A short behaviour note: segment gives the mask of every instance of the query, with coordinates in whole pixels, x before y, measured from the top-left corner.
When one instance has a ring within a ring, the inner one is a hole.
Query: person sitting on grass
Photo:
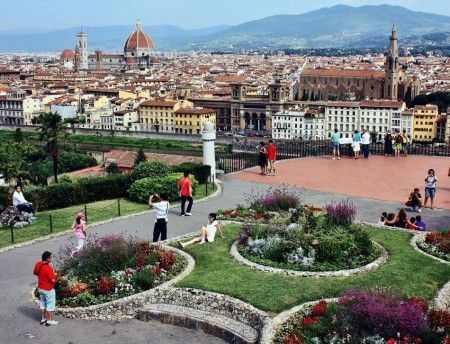
[[[416,220],[415,225],[419,227],[421,231],[426,231],[427,225],[426,227],[426,223],[422,220],[421,216],[417,215],[416,218]]]
[[[422,229],[420,227],[416,225],[416,217],[411,217],[409,221],[408,220],[407,229],[414,230],[418,230]]]
[[[387,216],[387,212],[383,212],[381,215],[377,224],[377,226],[382,226],[384,225],[388,215]]]
[[[220,225],[216,219],[217,216],[216,213],[210,213],[208,216],[208,222],[206,226],[202,227],[201,231],[199,236],[189,241],[184,243],[178,242],[179,246],[183,248],[188,245],[196,243],[203,244],[206,242],[214,242],[216,232],[219,231],[221,238],[225,238]]]
[[[393,213],[389,213],[386,218],[384,222],[384,225],[391,226],[393,226],[392,222],[395,218],[395,214]]]
[[[397,216],[395,216],[393,220],[389,220],[389,218],[386,222],[386,224],[389,225],[400,228],[406,228],[408,223],[407,215],[405,210],[401,208]]]

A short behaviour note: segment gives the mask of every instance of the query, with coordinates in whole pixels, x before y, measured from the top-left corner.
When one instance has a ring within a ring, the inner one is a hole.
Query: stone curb
[[[445,310],[450,312],[450,281],[444,285],[444,287],[439,290],[437,296],[434,300],[435,306],[439,309]]]
[[[9,246],[0,249],[0,254],[14,249],[19,248],[37,243],[62,236],[72,233],[72,229],[59,232],[44,236],[31,240]],[[152,209],[150,210],[146,210],[141,212],[113,218],[96,222],[91,224],[88,224],[90,229],[95,227],[109,223],[134,217],[153,213],[155,211]],[[220,196],[223,188],[220,181],[216,181],[217,190],[212,194],[194,202],[201,203]],[[179,202],[171,205],[170,208],[175,208],[179,206]]]
[[[374,261],[364,266],[357,268],[345,270],[333,271],[300,271],[277,268],[272,267],[258,264],[247,259],[242,256],[239,252],[237,248],[237,241],[233,244],[230,250],[230,254],[232,255],[235,260],[242,264],[261,271],[282,274],[289,276],[304,277],[325,277],[348,276],[359,273],[367,272],[373,270],[377,268],[386,262],[388,258],[388,253],[386,249],[381,245],[376,242],[372,241],[381,251],[380,257]]]
[[[440,263],[449,264],[450,266],[450,261],[447,261],[438,257],[432,255],[422,250],[417,244],[417,240],[422,239],[424,236],[425,238],[426,233],[418,233],[411,239],[410,243],[413,248],[420,253],[429,257],[440,262]]]

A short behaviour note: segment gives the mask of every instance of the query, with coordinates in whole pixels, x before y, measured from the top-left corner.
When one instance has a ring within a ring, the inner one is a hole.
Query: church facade
[[[77,34],[77,41],[74,56],[74,62],[76,70],[98,70],[121,69],[140,69],[149,67],[153,61],[153,53],[155,49],[154,43],[150,36],[144,31],[138,19],[134,32],[125,41],[123,54],[114,54],[97,50],[94,54],[88,54],[88,46],[87,33],[82,31]],[[63,55],[68,56],[66,48],[65,53],[61,55],[61,63],[67,63],[67,59],[63,59]]]
[[[417,78],[407,76],[403,69],[399,66],[398,43],[398,38],[396,29],[394,24],[391,32],[389,50],[386,57],[385,70],[357,70],[330,68],[329,69],[319,68],[315,69],[311,68],[306,68],[302,70],[294,94],[295,100],[362,100],[367,99],[371,100],[378,99],[403,100],[408,100],[412,99],[419,94],[420,88],[420,83]]]

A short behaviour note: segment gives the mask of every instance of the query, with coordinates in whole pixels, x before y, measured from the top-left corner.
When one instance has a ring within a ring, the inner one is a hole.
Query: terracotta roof
[[[361,102],[361,107],[378,107],[397,108],[401,108],[404,102],[400,101],[380,100],[364,100],[362,101]]]
[[[75,55],[73,51],[72,50],[67,48],[61,53],[60,58],[62,60],[70,60],[75,59]]]
[[[101,176],[106,174],[105,169],[104,167],[100,166],[92,166],[94,167],[90,167],[83,169],[67,173],[70,177],[88,177]]]
[[[198,114],[196,115],[207,114],[215,113],[217,112],[213,109],[205,108],[187,108],[185,109],[180,109],[175,112],[175,114]]]
[[[359,107],[360,103],[358,102],[326,102],[326,106],[329,107]]]
[[[170,165],[174,165],[179,164],[183,162],[193,162],[202,163],[202,157],[182,155],[177,155],[154,153],[145,153],[148,160],[159,161]],[[116,149],[109,152],[105,153],[105,159],[115,160],[120,168],[129,169],[133,169],[137,153],[134,151],[122,150]]]
[[[138,24],[135,31],[128,37],[125,43],[124,50],[125,52],[137,50],[135,49],[146,49],[153,50],[155,49],[154,44],[152,40],[148,34],[143,31],[140,25],[141,24]]]
[[[385,72],[383,71],[366,70],[344,69],[339,69],[331,68],[329,69],[306,69],[300,74],[303,76],[309,76],[332,77],[339,77],[372,78],[385,78]]]
[[[177,105],[177,101],[171,100],[163,101],[165,100],[148,100],[150,101],[146,101],[140,104],[140,107],[144,106],[151,107],[173,107],[176,103]]]

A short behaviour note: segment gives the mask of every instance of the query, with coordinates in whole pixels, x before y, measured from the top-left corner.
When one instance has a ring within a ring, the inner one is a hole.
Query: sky
[[[303,0],[22,0],[18,1],[8,0],[0,0],[0,31],[27,29],[40,29],[51,30],[79,26],[133,25],[139,17],[143,25],[173,24],[187,29],[205,27],[224,24],[237,24],[277,14],[299,14],[325,7],[343,4],[355,6],[381,4],[400,5],[412,10],[441,14],[450,16],[450,0]]]

